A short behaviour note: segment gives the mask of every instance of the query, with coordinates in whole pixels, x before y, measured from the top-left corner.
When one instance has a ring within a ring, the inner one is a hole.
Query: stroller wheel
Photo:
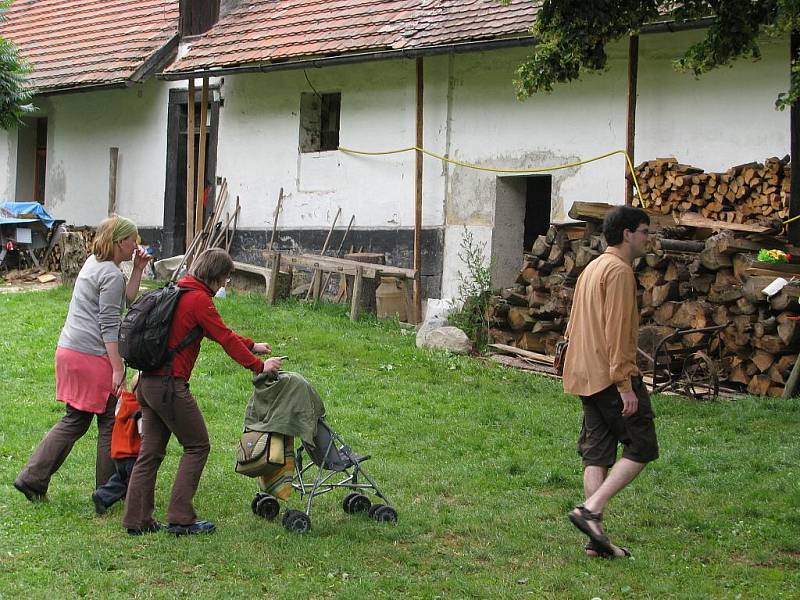
[[[269,497],[269,495],[263,492],[258,492],[254,498],[251,503],[251,509],[254,514],[258,515],[257,504],[258,506],[259,501],[266,497]]]
[[[353,514],[361,512],[366,512],[370,509],[371,503],[367,497],[357,492],[351,492],[344,497],[342,504],[344,512],[348,514]]]
[[[343,505],[345,511],[349,514],[365,513],[369,511],[371,506],[371,502],[367,496],[357,493],[352,494],[348,494]]]
[[[280,510],[280,506],[277,499],[269,495],[265,495],[257,502],[255,514],[269,520],[273,520],[278,514]]]
[[[386,506],[383,504],[373,504],[370,508],[368,512],[369,517],[374,519],[375,517],[375,513],[380,509],[384,508]]]
[[[357,492],[351,492],[346,495],[343,499],[342,503],[342,507],[345,513],[350,514],[353,512],[350,507],[350,504],[353,499],[359,495]]]
[[[392,507],[384,505],[380,505],[375,511],[370,514],[371,517],[378,522],[387,522],[396,523],[398,519],[397,512]]]
[[[311,518],[302,511],[291,509],[285,513],[283,520],[284,527],[290,531],[298,533],[305,533],[311,529]]]

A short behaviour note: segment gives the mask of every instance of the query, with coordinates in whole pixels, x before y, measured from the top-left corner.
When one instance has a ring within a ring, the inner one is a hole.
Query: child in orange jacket
[[[97,514],[103,514],[116,502],[124,498],[127,492],[129,478],[139,453],[141,445],[141,408],[133,392],[123,391],[120,395],[117,405],[112,433],[111,448],[111,454],[115,467],[115,473],[108,481],[93,492],[92,497]],[[131,384],[134,390],[136,382],[135,377]]]

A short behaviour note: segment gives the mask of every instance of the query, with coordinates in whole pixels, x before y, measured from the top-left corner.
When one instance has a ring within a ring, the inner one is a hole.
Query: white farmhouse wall
[[[7,201],[14,201],[16,193],[16,148],[17,136],[15,128],[9,131],[0,129],[0,202]]]
[[[515,98],[511,82],[514,70],[527,50],[513,50],[455,56],[449,108],[448,150],[453,158],[481,165],[513,169],[535,168],[569,163],[626,147],[627,43],[610,47],[608,70],[519,103]],[[789,114],[774,110],[774,99],[788,84],[788,40],[763,40],[763,59],[758,62],[739,61],[731,68],[722,68],[699,78],[674,72],[670,61],[702,35],[698,32],[641,36],[640,49],[635,163],[661,156],[675,156],[679,160],[709,170],[723,170],[733,165],[789,153]],[[494,174],[451,166],[445,206],[445,241],[442,295],[446,297],[456,294],[459,270],[464,268],[456,255],[466,226],[494,262],[495,285],[511,285],[518,268],[519,254],[509,256],[509,240],[522,239],[522,219],[513,219],[495,203],[509,191]],[[552,211],[542,219],[564,220],[573,201],[624,203],[624,158],[618,156],[571,169],[553,171]]]
[[[94,225],[107,215],[109,191],[109,148],[119,147],[117,182],[117,212],[134,220],[141,227],[161,226],[163,219],[167,117],[169,85],[158,80],[128,89],[77,93],[52,96],[39,101],[42,115],[48,117],[47,172],[45,191],[45,206],[52,215],[75,225]]]
[[[789,110],[779,111],[773,107],[779,93],[787,90],[789,81],[789,38],[760,40],[763,58],[756,62],[745,60],[736,61],[731,68],[722,67],[695,79],[693,75],[676,73],[670,62],[703,36],[701,31],[665,35],[641,36],[636,135],[636,156],[639,161],[660,156],[674,156],[682,163],[695,165],[708,171],[725,170],[731,166],[789,153]]]
[[[341,152],[300,153],[298,145],[300,93],[313,91],[302,70],[266,74],[226,76],[223,91],[226,106],[221,110],[218,149],[218,174],[228,177],[231,195],[240,197],[242,204],[241,224],[244,228],[261,229],[271,225],[279,189],[284,188],[284,201],[279,223],[281,229],[326,229],[340,206],[345,225],[352,214],[357,216],[353,227],[367,229],[411,228],[414,224],[414,153],[375,157],[352,156]],[[413,61],[385,61],[305,71],[318,93],[341,92],[341,145],[358,150],[378,151],[413,146],[415,139],[415,69]],[[435,197],[425,204],[423,223],[433,225],[441,224],[443,188],[440,174],[435,171],[425,175]],[[436,95],[447,93],[445,78],[439,91],[433,84]],[[438,119],[431,127],[441,127]]]

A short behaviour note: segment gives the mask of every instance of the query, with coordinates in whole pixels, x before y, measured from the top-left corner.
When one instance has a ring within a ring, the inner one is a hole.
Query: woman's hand
[[[254,343],[252,350],[253,353],[258,354],[270,354],[272,351],[271,345],[266,343]]]
[[[277,357],[273,357],[264,362],[263,372],[273,374],[271,375],[276,376],[282,365],[282,359]]]
[[[125,376],[126,372],[124,367],[120,369],[113,369],[112,374],[112,393],[117,397],[119,397],[123,391],[127,391],[126,378]]]
[[[133,268],[142,271],[151,260],[154,258],[144,250],[141,246],[137,246],[134,252],[133,259],[134,264]]]

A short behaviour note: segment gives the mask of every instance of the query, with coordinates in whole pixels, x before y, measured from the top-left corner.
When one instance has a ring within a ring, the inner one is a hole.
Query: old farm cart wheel
[[[699,400],[716,400],[719,392],[719,374],[715,362],[704,351],[696,351],[685,359],[681,376],[685,394]]]

